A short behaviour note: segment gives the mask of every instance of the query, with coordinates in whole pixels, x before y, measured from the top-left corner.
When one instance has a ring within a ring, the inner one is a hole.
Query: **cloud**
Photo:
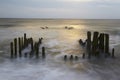
[[[120,18],[120,9],[119,11],[120,4],[120,0],[0,0],[0,17],[27,17],[44,18],[62,18],[60,17],[65,18]]]

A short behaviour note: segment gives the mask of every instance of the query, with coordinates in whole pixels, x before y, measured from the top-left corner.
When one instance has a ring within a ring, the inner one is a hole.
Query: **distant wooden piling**
[[[67,60],[67,55],[64,55],[64,60]]]
[[[24,46],[24,41],[22,36],[21,41],[21,50],[22,50]]]
[[[10,43],[11,54],[11,58],[15,57],[14,56],[13,51],[13,42]]]
[[[95,55],[96,53],[97,48],[98,50],[98,38],[99,32],[94,32],[93,36],[92,49],[92,55]]]
[[[104,45],[105,47],[104,41],[105,43],[104,38],[104,33],[101,33],[99,37],[99,50],[100,48],[101,52],[104,52]]]
[[[40,44],[36,43],[36,58],[39,58],[39,45]]]
[[[33,44],[33,39],[31,37],[31,50],[33,50],[34,49]]]
[[[18,41],[19,39],[19,57],[22,57],[21,49],[22,50],[21,38],[19,36]]]
[[[73,60],[73,55],[71,55],[70,58],[70,60]]]
[[[45,52],[45,47],[42,47],[42,58],[45,58],[46,57]]]
[[[91,32],[89,30],[87,33],[87,47],[88,53],[91,49]]]
[[[105,34],[105,53],[108,54],[109,54],[109,34]]]
[[[112,50],[112,58],[114,58],[115,57],[114,52],[114,47]]]
[[[24,33],[24,49],[26,46],[26,41],[27,37],[26,39],[26,33]]]
[[[15,54],[14,54],[16,59],[17,55],[17,38],[15,38],[14,41],[14,50]]]

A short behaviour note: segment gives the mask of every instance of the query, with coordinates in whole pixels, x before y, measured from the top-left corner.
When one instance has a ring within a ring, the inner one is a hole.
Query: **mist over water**
[[[120,72],[120,58],[119,50],[120,48],[120,20],[77,20],[47,19],[0,19],[0,80],[52,80],[120,80],[120,76],[119,78]],[[85,40],[86,38],[86,32],[88,31],[96,31],[108,33],[110,34],[110,50],[111,52],[111,48],[115,47],[115,53],[116,59],[106,58],[108,59],[90,59],[92,60],[86,59],[82,59],[81,57],[83,52],[85,52],[83,48],[79,45],[78,40],[81,38]],[[10,43],[14,38],[18,37],[22,37],[24,33],[27,33],[27,37],[33,37],[34,41],[38,41],[39,38],[43,37],[43,42],[42,46],[46,46],[46,53],[47,55],[45,60],[39,59],[34,59],[24,58],[10,59]],[[65,62],[62,57],[66,54],[67,55],[71,55],[71,54],[79,56],[79,60],[77,61],[69,61],[69,60]],[[74,29],[68,30],[64,28],[65,26],[72,27],[74,27]],[[41,29],[41,27],[45,27],[46,25],[49,29]]]

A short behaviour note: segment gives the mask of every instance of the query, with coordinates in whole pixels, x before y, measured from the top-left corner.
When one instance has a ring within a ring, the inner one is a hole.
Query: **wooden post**
[[[97,48],[98,50],[98,38],[99,32],[94,32],[93,36],[92,49],[92,55],[95,55],[96,53]]]
[[[24,49],[26,46],[26,33],[24,33]]]
[[[46,57],[45,52],[45,47],[42,47],[42,58],[45,58]]]
[[[105,53],[108,54],[109,54],[109,34],[105,34]]]
[[[91,32],[89,30],[87,33],[87,49],[89,53],[91,50]]]
[[[114,55],[114,47],[112,50],[112,58],[116,57]]]
[[[14,48],[15,50],[14,49],[15,55],[15,59],[17,56],[17,39],[15,37],[14,42]]]
[[[40,44],[36,43],[36,58],[39,58],[39,45]]]
[[[33,50],[34,49],[33,44],[33,39],[31,37],[31,50]]]
[[[23,36],[21,39],[21,51],[23,49],[24,45]]]
[[[99,37],[99,48],[103,53],[104,51],[104,33],[101,33]]]
[[[22,46],[21,48],[21,38],[19,36],[18,40],[19,38],[19,57],[22,57],[21,50]]]
[[[13,51],[13,42],[10,43],[11,53],[11,58],[15,57],[14,56]]]
[[[71,55],[70,58],[70,60],[73,60],[73,55]]]
[[[67,55],[64,55],[64,60],[67,60]]]

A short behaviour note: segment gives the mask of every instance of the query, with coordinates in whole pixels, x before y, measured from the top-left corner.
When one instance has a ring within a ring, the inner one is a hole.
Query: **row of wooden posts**
[[[93,37],[90,31],[88,31],[87,34],[87,38],[85,42],[83,42],[81,38],[79,41],[79,43],[82,45],[86,46],[87,51],[89,59],[91,56],[96,56],[105,55],[105,57],[110,56],[114,57],[114,49],[113,47],[112,52],[110,55],[109,46],[109,34],[104,33],[100,33],[96,31],[97,32],[93,32]]]
[[[69,59],[70,60],[78,60],[79,57],[77,56],[70,55],[69,57],[66,55],[64,55],[64,59],[65,61]]]
[[[29,55],[30,59],[31,58],[34,56],[36,56],[36,58],[39,58],[39,47],[42,43],[42,39],[44,38],[39,38],[39,41],[34,43],[33,38],[28,38],[26,37],[26,33],[24,33],[24,37],[15,38],[13,42],[10,43],[11,55],[10,53],[11,58],[17,58],[18,56],[21,57],[23,56],[26,57]],[[30,45],[31,46],[31,50],[30,53],[23,53],[21,52],[29,46]],[[45,58],[46,54],[45,56],[45,47],[42,47],[42,58]]]

